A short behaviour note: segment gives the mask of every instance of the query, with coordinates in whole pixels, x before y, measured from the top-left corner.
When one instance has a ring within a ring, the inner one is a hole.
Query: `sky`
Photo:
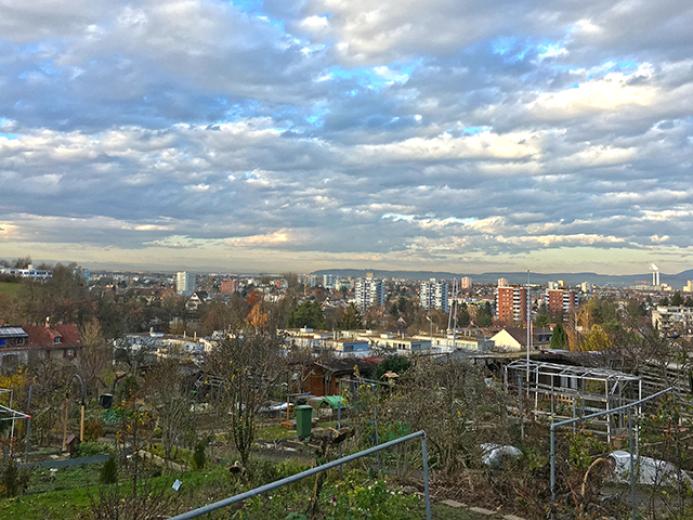
[[[693,4],[688,0],[553,0],[379,0],[148,0],[125,2],[106,0],[0,0],[0,256],[75,261],[94,267],[282,272],[344,267],[479,272],[496,270],[646,272],[651,261],[670,273],[693,267]]]

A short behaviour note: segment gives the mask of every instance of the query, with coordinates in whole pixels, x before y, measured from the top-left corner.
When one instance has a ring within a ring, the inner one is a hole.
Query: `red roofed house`
[[[34,359],[44,359],[59,360],[70,362],[76,357],[81,345],[81,339],[79,330],[76,324],[67,324],[51,325],[47,324],[38,326],[34,325],[18,326],[0,326],[0,367],[4,370],[13,370],[17,365],[27,364]]]

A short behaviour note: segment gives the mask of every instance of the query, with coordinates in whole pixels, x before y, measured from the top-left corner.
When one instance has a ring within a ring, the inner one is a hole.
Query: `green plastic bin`
[[[312,424],[312,407],[308,405],[298,405],[295,413],[296,421],[296,426],[297,434],[299,439],[304,439],[310,436]]]

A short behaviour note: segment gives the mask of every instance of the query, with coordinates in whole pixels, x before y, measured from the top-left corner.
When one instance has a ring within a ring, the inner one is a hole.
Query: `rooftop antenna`
[[[527,331],[526,346],[526,375],[527,391],[529,394],[530,372],[530,353],[532,340],[531,325],[531,319],[530,276],[530,270],[527,270],[526,300],[526,327]]]
[[[455,345],[457,322],[457,311],[459,287],[458,279],[453,277],[452,292],[452,304],[449,309],[448,323],[447,327],[448,335],[452,330],[453,342],[453,348]]]

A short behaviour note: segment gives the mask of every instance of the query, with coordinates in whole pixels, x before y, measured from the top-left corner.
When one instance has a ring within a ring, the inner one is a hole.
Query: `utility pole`
[[[532,337],[531,330],[531,309],[530,286],[530,271],[527,270],[526,300],[526,326],[527,330],[526,333],[526,374],[527,394],[529,394],[530,370],[530,346]]]

